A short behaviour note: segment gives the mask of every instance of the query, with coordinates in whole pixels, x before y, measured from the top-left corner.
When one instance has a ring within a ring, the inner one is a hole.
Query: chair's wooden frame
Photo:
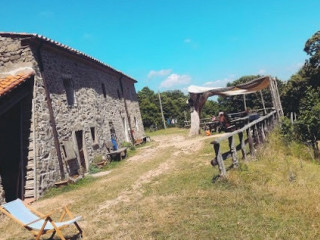
[[[57,211],[53,211],[48,214],[43,214],[38,211],[29,205],[25,203],[23,203],[28,209],[39,217],[38,219],[27,224],[25,224],[18,219],[11,215],[6,209],[1,206],[0,207],[0,211],[28,230],[31,231],[35,238],[35,240],[39,240],[41,236],[48,233],[52,233],[51,238],[56,234],[60,237],[61,240],[66,240],[61,231],[61,229],[68,227],[70,225],[64,225],[60,227],[57,227],[55,223],[50,216],[54,213],[58,212]],[[62,208],[62,213],[59,219],[59,223],[63,220],[66,215],[68,215],[70,219],[73,219],[74,217],[70,210],[65,206],[63,207]],[[43,219],[45,220],[40,230],[36,230],[32,229],[29,225],[41,220]],[[84,233],[80,227],[77,222],[72,223],[75,225],[79,232],[82,238],[83,240],[84,238]],[[54,228],[49,230],[44,230],[45,227],[48,222],[50,222]]]

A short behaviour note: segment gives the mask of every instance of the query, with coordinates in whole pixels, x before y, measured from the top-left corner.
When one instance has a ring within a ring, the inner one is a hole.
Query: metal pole
[[[162,105],[160,93],[160,91],[158,91],[158,95],[160,104],[160,108],[163,122],[164,128],[165,129],[166,129],[165,118],[164,117]]]

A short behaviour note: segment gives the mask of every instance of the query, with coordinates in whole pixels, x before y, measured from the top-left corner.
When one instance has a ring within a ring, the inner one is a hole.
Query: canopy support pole
[[[261,99],[264,111],[265,116],[267,114],[265,106],[265,104],[263,96],[261,89],[259,92],[260,92]]]
[[[246,101],[246,97],[244,93],[243,95],[244,109],[245,112],[247,110]]]
[[[208,97],[207,94],[190,94],[190,97],[188,101],[189,103],[191,115],[191,125],[189,134],[190,136],[199,135],[200,133],[200,117],[202,109]]]

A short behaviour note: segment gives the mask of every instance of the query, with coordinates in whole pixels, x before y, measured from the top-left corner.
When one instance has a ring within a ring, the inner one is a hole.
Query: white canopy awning
[[[265,76],[258,78],[248,82],[244,84],[240,84],[236,86],[227,87],[223,88],[213,88],[197,86],[192,85],[188,87],[188,92],[191,94],[207,94],[210,96],[216,95],[229,96],[240,95],[252,93],[259,91],[266,88],[270,85],[270,80],[272,79],[268,76]]]

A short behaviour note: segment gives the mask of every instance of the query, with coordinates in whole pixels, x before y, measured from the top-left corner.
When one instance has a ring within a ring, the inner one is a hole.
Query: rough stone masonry
[[[21,153],[21,160],[23,164],[23,182],[24,188],[19,198],[38,198],[46,190],[57,182],[87,172],[90,164],[96,156],[107,156],[106,142],[114,138],[118,144],[125,142],[133,142],[144,137],[144,130],[134,84],[136,81],[130,77],[76,50],[41,36],[34,34],[0,33],[0,74],[5,75],[9,73],[13,75],[21,70],[32,70],[35,76],[25,81],[32,81],[32,88],[24,90],[30,92],[31,99],[30,103],[22,112],[22,116],[30,116],[25,123],[26,133],[27,142],[26,146],[20,146],[26,151]],[[7,100],[18,90],[14,89],[6,95]],[[70,154],[76,156],[73,160],[68,159]],[[3,191],[0,184],[0,202]],[[29,115],[23,112],[31,111]]]

